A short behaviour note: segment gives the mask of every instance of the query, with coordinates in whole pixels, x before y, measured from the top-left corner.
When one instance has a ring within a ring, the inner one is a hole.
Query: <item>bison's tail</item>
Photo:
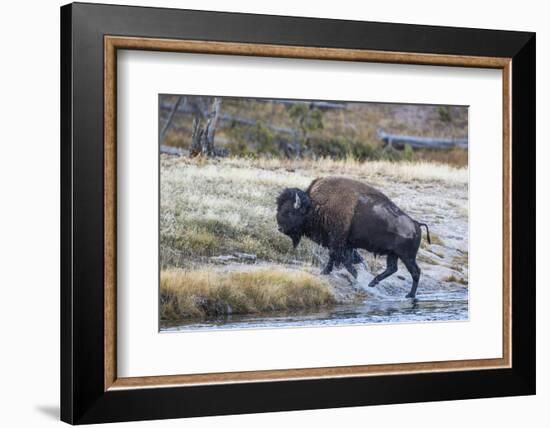
[[[424,226],[426,228],[427,236],[428,243],[431,244],[431,241],[429,231],[428,225],[424,223],[417,222],[419,226]]]

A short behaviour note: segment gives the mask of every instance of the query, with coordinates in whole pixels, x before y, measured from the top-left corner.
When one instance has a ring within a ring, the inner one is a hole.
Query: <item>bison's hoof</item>
[[[376,281],[372,281],[367,285],[370,287],[374,287],[379,283]]]
[[[408,293],[406,296],[406,298],[415,298],[415,294],[411,293]]]

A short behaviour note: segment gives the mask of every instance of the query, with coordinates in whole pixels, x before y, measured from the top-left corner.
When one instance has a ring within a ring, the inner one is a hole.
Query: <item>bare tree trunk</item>
[[[221,98],[218,97],[214,99],[211,113],[207,123],[206,130],[206,136],[207,152],[209,155],[214,153],[214,140],[217,123],[221,104]]]
[[[179,96],[177,99],[170,112],[166,122],[163,127],[160,134],[160,144],[163,145],[165,137],[180,106],[183,100],[184,102],[185,97]]]
[[[193,157],[198,156],[202,151],[202,136],[204,131],[201,126],[202,119],[198,116],[195,116],[193,120],[192,139],[190,150],[190,156]]]
[[[198,114],[194,118],[193,124],[192,141],[190,155],[192,157],[200,155],[205,156],[214,156],[216,152],[214,144],[215,133],[221,104],[221,98],[215,97],[210,110],[207,116],[206,124],[203,126],[203,119]]]

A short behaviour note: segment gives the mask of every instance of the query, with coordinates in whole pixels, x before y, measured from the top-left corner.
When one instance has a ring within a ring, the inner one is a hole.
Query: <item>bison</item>
[[[353,265],[362,260],[356,249],[364,249],[374,254],[387,256],[387,268],[369,283],[370,288],[397,271],[398,258],[402,261],[411,275],[413,283],[407,297],[415,298],[421,271],[415,259],[421,242],[421,225],[426,228],[428,242],[431,243],[428,226],[413,219],[393,203],[388,197],[378,190],[362,182],[342,177],[315,178],[306,191],[295,188],[287,188],[277,197],[277,216],[278,230],[291,238],[295,249],[304,235],[329,250],[329,261],[321,273],[328,274],[341,263],[356,279],[357,273]]]

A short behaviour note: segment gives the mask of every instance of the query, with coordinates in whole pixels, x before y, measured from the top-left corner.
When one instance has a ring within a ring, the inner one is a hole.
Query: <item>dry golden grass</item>
[[[440,149],[420,149],[414,150],[414,160],[420,162],[430,162],[451,165],[460,168],[468,167],[468,150],[460,147],[453,147],[455,148],[442,150]]]
[[[306,171],[311,174],[320,175],[333,175],[338,174],[360,178],[382,177],[405,182],[418,181],[438,181],[448,184],[466,184],[468,180],[468,169],[456,167],[441,163],[421,161],[417,162],[393,162],[384,160],[360,162],[352,158],[341,160],[325,158],[315,160],[305,159],[294,160],[273,158],[269,159],[264,158],[255,160],[239,158],[227,159],[228,163],[233,165],[238,164],[249,167],[255,167],[270,170],[277,170],[282,169],[291,172],[297,172]]]
[[[235,272],[222,272],[206,267],[193,270],[173,269],[162,271],[160,281],[161,309],[161,319],[165,320],[222,315],[232,313],[256,313],[277,310],[300,309],[324,306],[335,303],[335,299],[326,280],[303,271],[267,268],[255,270]]]
[[[426,232],[422,229],[423,237],[421,241],[420,248],[430,250],[432,244],[433,245],[439,245],[443,247],[444,243],[440,236],[436,233],[432,231],[430,231],[430,237],[431,243],[429,243],[427,239]]]
[[[469,265],[469,256],[467,251],[459,256],[455,256],[452,261],[452,268],[458,272],[463,272],[468,269]]]

